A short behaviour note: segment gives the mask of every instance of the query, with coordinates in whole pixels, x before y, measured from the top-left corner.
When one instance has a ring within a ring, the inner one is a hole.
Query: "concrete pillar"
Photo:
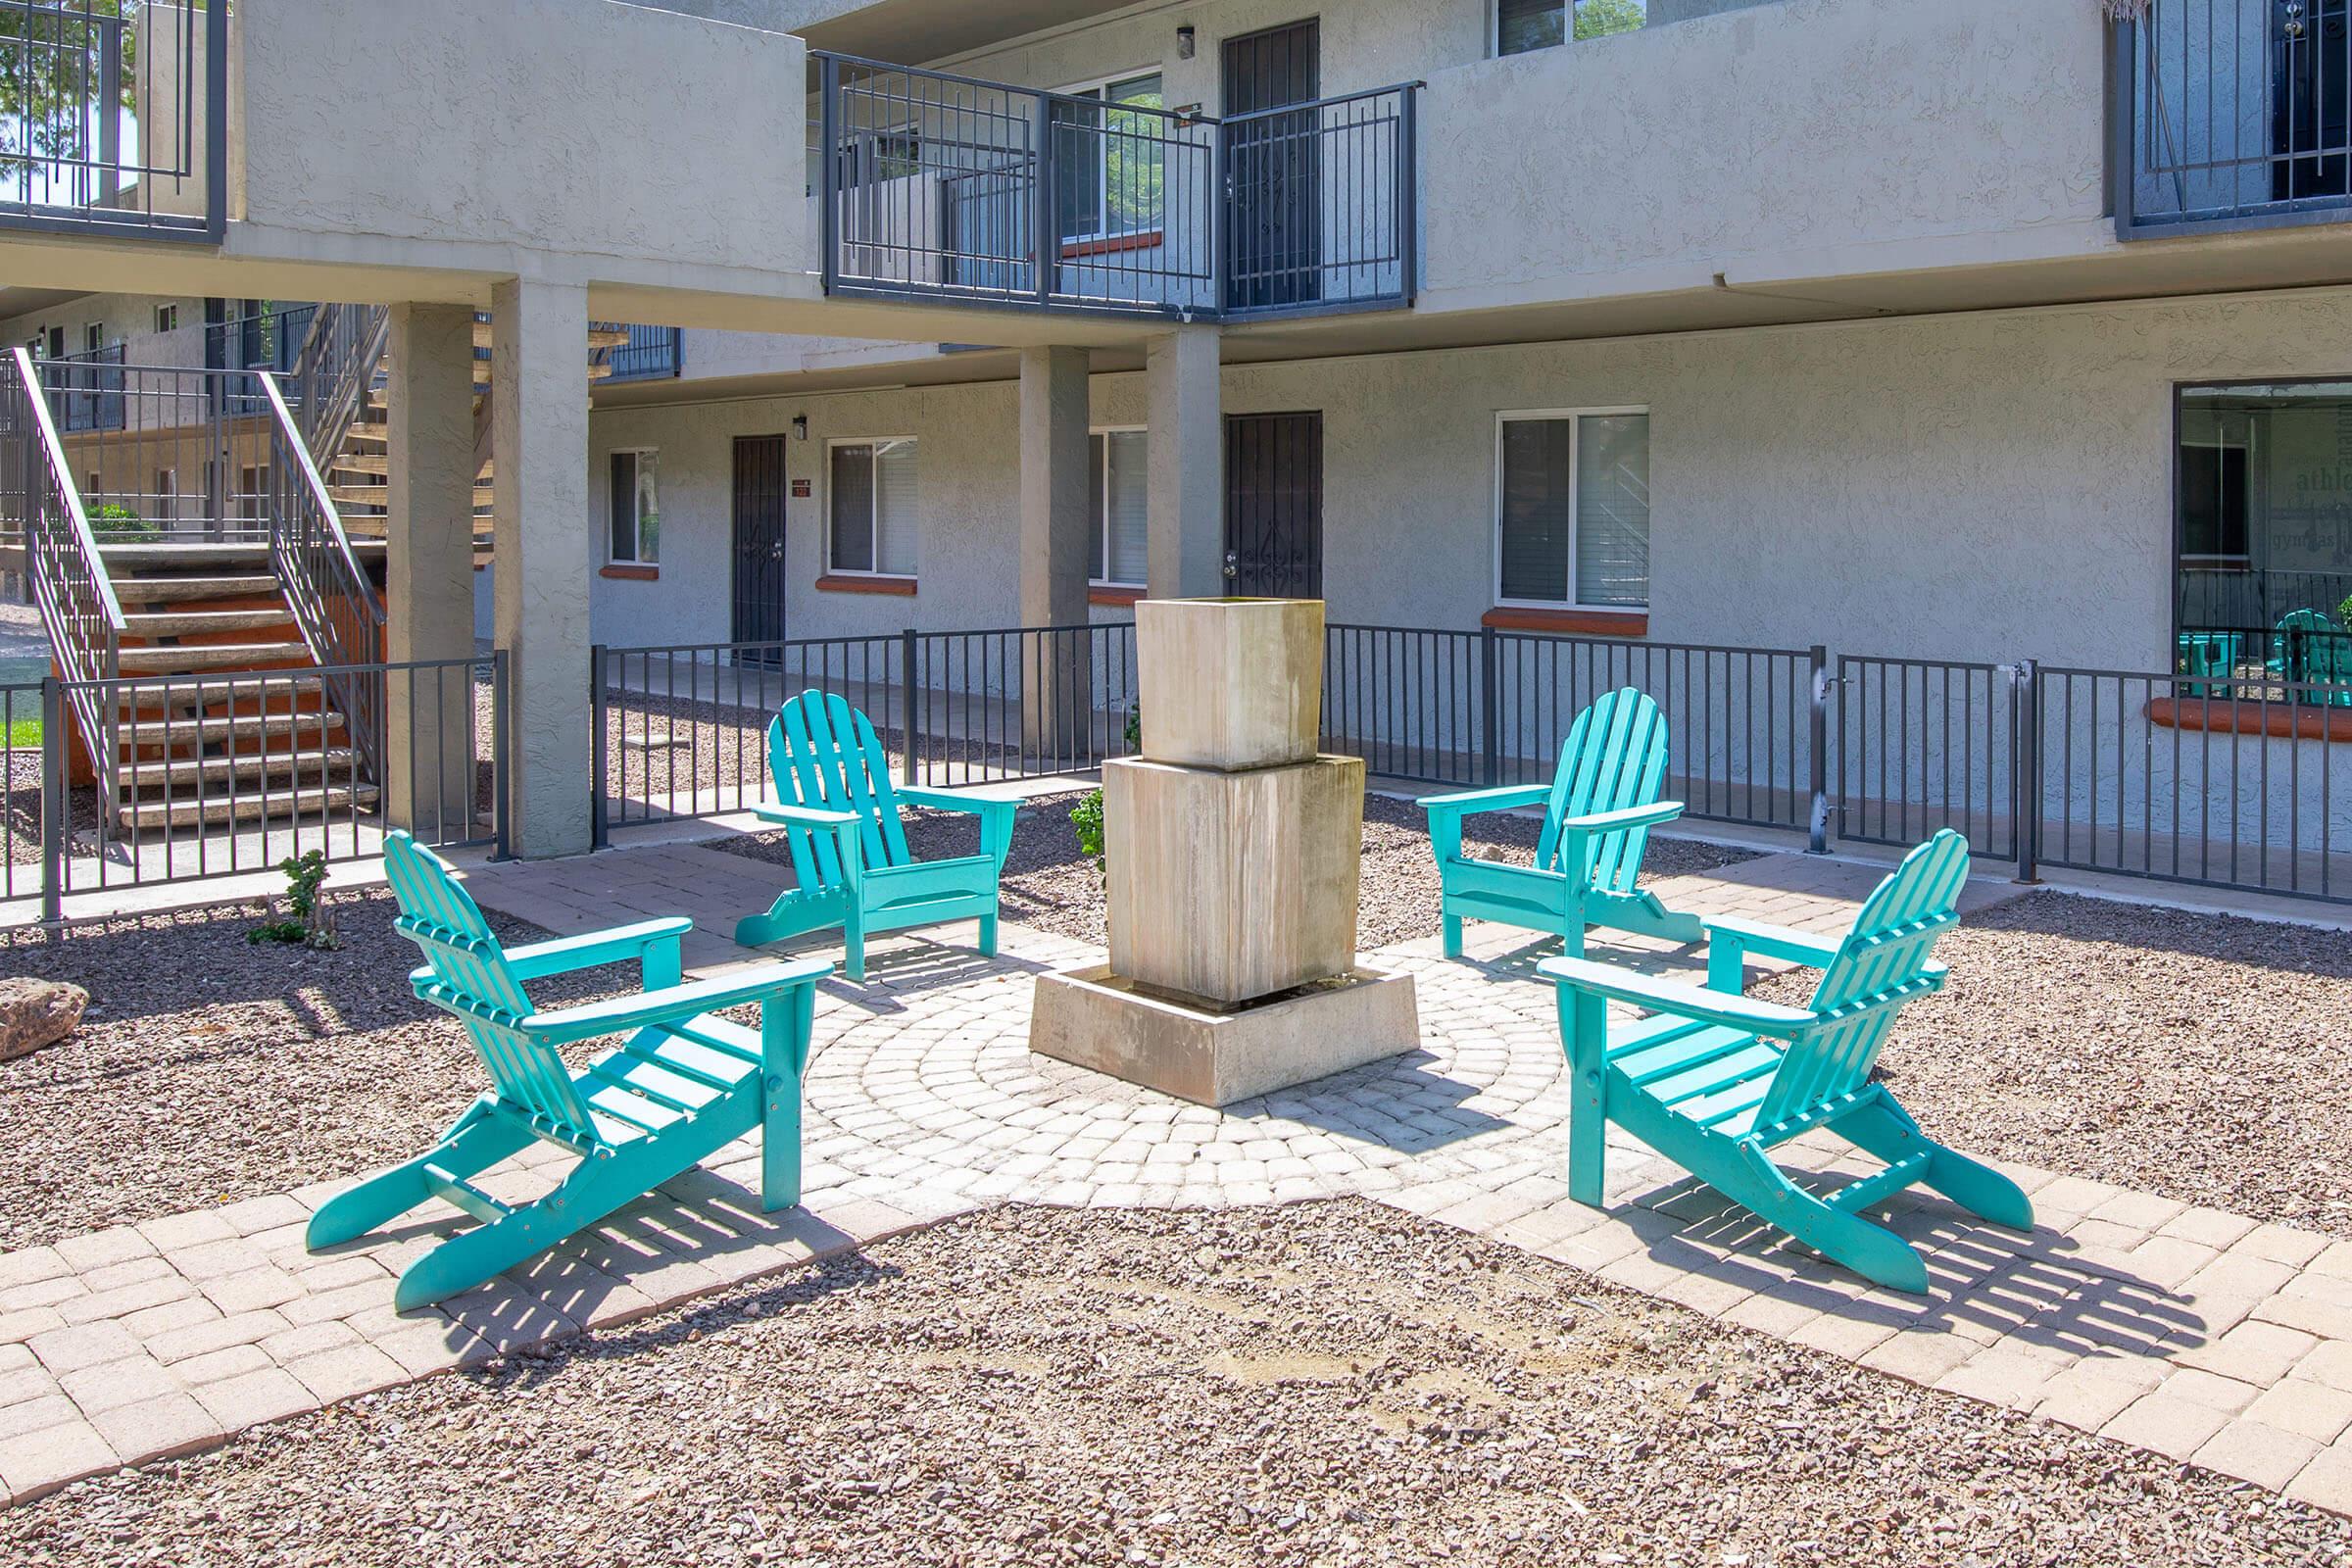
[[[1021,505],[1018,562],[1021,625],[1032,627],[1080,627],[1088,622],[1091,536],[1094,525],[1091,481],[1089,352],[1081,347],[1025,348],[1021,353],[1019,420]],[[1064,632],[1030,639],[1023,658],[1022,729],[1025,750],[1034,758],[1077,760],[1086,755],[1084,739],[1092,719],[1090,648],[1084,634]]]
[[[589,507],[585,288],[517,278],[494,285],[491,393],[495,550],[494,582],[496,642],[509,656],[509,767],[505,785],[512,850],[525,858],[584,853],[591,847],[590,779],[589,670],[592,528]]]
[[[473,479],[473,311],[465,307],[396,304],[390,312],[387,521],[387,658],[392,663],[469,659],[473,656],[472,485]],[[431,842],[470,837],[474,767],[471,671],[463,667],[393,674],[388,678],[384,793],[389,821]]]
[[[1149,423],[1148,573],[1151,598],[1210,597],[1229,592],[1224,572],[1225,494],[1219,332],[1214,326],[1187,326],[1150,340],[1147,357]]]

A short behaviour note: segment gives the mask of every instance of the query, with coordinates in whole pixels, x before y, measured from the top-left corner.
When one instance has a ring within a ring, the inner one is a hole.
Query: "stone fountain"
[[[1325,606],[1309,599],[1148,600],[1136,606],[1143,755],[1103,764],[1109,963],[1039,978],[1031,1033],[1032,1051],[1204,1104],[1225,1104],[1413,1049],[1419,1036],[1412,979],[1359,965],[1355,953],[1365,762],[1318,753]]]

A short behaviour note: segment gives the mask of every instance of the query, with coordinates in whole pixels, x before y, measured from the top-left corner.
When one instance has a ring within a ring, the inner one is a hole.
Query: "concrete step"
[[[337,785],[322,789],[312,787],[265,796],[258,793],[182,802],[142,804],[118,808],[118,820],[125,827],[138,830],[225,825],[281,817],[341,817],[356,809],[372,808],[380,795],[375,785]]]
[[[348,726],[341,712],[295,712],[245,713],[219,716],[185,717],[174,714],[168,720],[144,716],[134,722],[126,716],[119,737],[122,745],[149,748],[230,745],[292,740],[302,745],[318,745],[329,736],[340,736]],[[135,767],[154,763],[134,761],[125,765]]]
[[[170,794],[173,802],[192,802],[258,789],[264,781],[291,780],[309,788],[327,780],[348,784],[357,754],[346,746],[320,750],[287,751],[250,751],[202,758],[141,760],[126,767],[123,777],[124,804],[145,804],[136,797]]]
[[[213,576],[194,575],[146,577],[117,573],[112,579],[118,597],[125,607],[142,604],[186,603],[220,599],[247,598],[279,594],[279,585],[274,575],[265,573]]]
[[[611,349],[626,346],[629,335],[625,328],[608,328],[592,326],[586,332],[586,340],[591,349]],[[473,344],[477,349],[493,347],[494,323],[476,320],[473,324]]]
[[[385,477],[389,474],[390,457],[388,452],[347,452],[340,455],[329,466],[330,473],[358,474]],[[477,490],[494,476],[494,462],[485,462],[477,477]]]
[[[119,667],[123,675],[176,675],[272,668],[312,662],[308,648],[299,641],[172,646],[159,648],[122,648],[118,654]]]
[[[296,623],[290,612],[282,607],[274,609],[189,611],[126,613],[126,635],[142,639],[179,638],[246,631],[292,629]]]
[[[348,506],[361,506],[381,509],[388,508],[388,485],[329,483],[327,489],[329,498],[339,509]],[[474,488],[474,504],[477,509],[492,505],[490,486],[478,484]]]
[[[132,574],[151,576],[172,573],[218,575],[230,568],[270,568],[270,548],[266,542],[189,542],[99,545],[99,553],[111,575]]]

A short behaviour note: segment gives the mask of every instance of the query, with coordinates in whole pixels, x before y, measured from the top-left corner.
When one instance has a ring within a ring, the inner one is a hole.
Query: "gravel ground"
[[[1972,916],[1936,946],[1952,976],[1944,997],[1905,1011],[1883,1057],[1883,1073],[1932,1135],[1957,1147],[2352,1240],[2352,1054],[2344,1047],[2352,1006],[2352,936],[2271,922],[2208,915],[2040,892]],[[1769,1000],[1803,1003],[1816,978],[1800,970],[1750,988]]]
[[[356,1172],[415,1154],[488,1082],[458,1022],[417,1003],[404,980],[416,950],[389,929],[396,905],[381,891],[336,895],[333,906],[346,948],[334,953],[246,942],[246,932],[266,917],[260,904],[77,925],[52,941],[24,931],[6,937],[5,973],[74,980],[93,994],[83,1024],[70,1040],[0,1067],[0,1251]],[[590,996],[630,984],[634,976],[617,966],[534,985],[542,1000]],[[545,934],[520,922],[491,917],[506,941],[529,941]]]
[[[1002,886],[1005,918],[1099,946],[1106,944],[1104,890],[1100,870],[1082,856],[1067,814],[1085,792],[1036,798],[1021,809]],[[1366,797],[1362,879],[1359,897],[1358,947],[1367,950],[1437,932],[1440,922],[1440,887],[1422,811],[1410,802],[1371,795]],[[1643,871],[1646,879],[1698,872],[1755,858],[1749,851],[1652,836]],[[908,848],[919,858],[977,853],[977,819],[949,813],[909,812]],[[1470,818],[1464,843],[1482,855],[1530,862],[1541,823],[1507,814]],[[772,863],[790,863],[785,834],[779,832],[723,840],[712,847]]]
[[[877,1245],[864,1254],[465,1376],[439,1378],[251,1433],[222,1449],[108,1476],[0,1515],[0,1559],[20,1564],[2311,1564],[2342,1561],[2352,1523],[2143,1452],[1913,1386],[1601,1284],[1576,1271],[1366,1204],[1342,1201],[1223,1215],[1002,1210]]]

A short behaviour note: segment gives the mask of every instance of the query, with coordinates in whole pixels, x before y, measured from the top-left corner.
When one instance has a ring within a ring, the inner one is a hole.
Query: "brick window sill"
[[[2186,731],[2352,742],[2352,709],[2220,699],[2209,701],[2190,697],[2153,699],[2146,705],[2146,716],[2153,725]]]
[[[607,564],[600,569],[600,576],[609,579],[621,580],[650,581],[659,580],[659,565],[639,564],[616,563]]]
[[[1494,629],[1561,633],[1614,637],[1646,637],[1648,629],[1647,611],[1612,611],[1574,609],[1555,610],[1518,607],[1495,607],[1481,616],[1481,625]]]
[[[819,577],[814,584],[817,591],[906,597],[916,596],[918,580],[912,577],[828,574]]]

